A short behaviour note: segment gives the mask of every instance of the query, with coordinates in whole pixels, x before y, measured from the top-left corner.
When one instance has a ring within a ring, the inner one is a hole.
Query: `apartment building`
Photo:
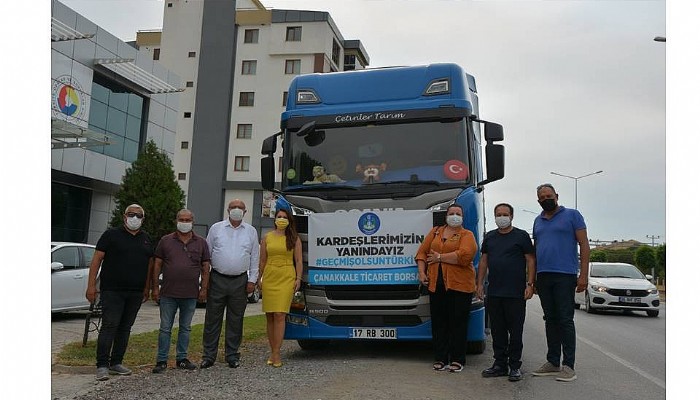
[[[260,149],[263,139],[280,130],[280,115],[286,106],[288,86],[293,77],[300,74],[332,72],[365,68],[369,63],[369,57],[360,40],[345,40],[328,12],[268,9],[258,0],[219,1],[215,0],[192,1],[179,0],[165,0],[162,35],[152,31],[137,32],[137,45],[181,77],[185,90],[180,97],[174,158],[174,167],[179,182],[186,194],[188,207],[196,213],[199,233],[205,234],[209,226],[223,218],[227,202],[238,197],[247,204],[248,212],[244,219],[259,229],[272,226],[272,222],[262,214],[263,192],[260,182]]]
[[[118,189],[126,170],[137,157],[140,150],[148,140],[152,140],[173,159],[175,153],[177,116],[179,104],[180,77],[153,59],[152,55],[121,40],[57,0],[52,0],[51,8],[51,240],[95,243],[108,226],[115,203],[113,195]]]

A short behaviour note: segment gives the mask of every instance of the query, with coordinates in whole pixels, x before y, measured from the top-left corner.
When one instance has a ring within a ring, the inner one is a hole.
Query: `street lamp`
[[[522,211],[536,215],[540,215],[540,213],[533,211],[525,209],[522,209]]]
[[[666,37],[664,36],[656,36],[655,38],[654,36],[654,41],[661,42],[666,42]]]
[[[589,176],[599,174],[603,172],[604,171],[601,170],[594,172],[584,175],[576,177],[562,174],[555,172],[550,172],[551,174],[560,176],[572,179],[575,181],[575,209],[579,209],[577,207],[577,188],[578,180]]]

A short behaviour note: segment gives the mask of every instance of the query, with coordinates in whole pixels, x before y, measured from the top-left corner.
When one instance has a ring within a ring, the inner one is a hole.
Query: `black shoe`
[[[164,372],[167,368],[167,362],[163,361],[164,362],[157,362],[155,366],[152,370],[152,373],[160,373]]]
[[[238,368],[240,365],[240,360],[232,360],[234,361],[230,361],[228,364],[230,368]]]
[[[185,359],[177,360],[176,363],[178,369],[193,370],[197,369],[197,366],[186,358]]]
[[[486,369],[481,372],[482,377],[488,378],[489,377],[499,377],[508,375],[508,369],[497,365],[493,365],[492,367]]]
[[[202,361],[200,365],[200,369],[204,369],[212,367],[214,364],[214,362],[209,360],[206,360],[206,359]]]
[[[518,381],[522,380],[522,374],[520,369],[518,368],[513,368],[515,369],[511,369],[509,374],[508,379],[510,381]]]

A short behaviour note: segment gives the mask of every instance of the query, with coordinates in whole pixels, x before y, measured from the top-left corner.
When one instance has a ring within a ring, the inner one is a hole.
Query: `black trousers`
[[[97,368],[113,366],[122,363],[129,341],[131,329],[142,303],[143,297],[143,292],[105,291],[101,291],[102,317],[102,325],[98,335],[96,351],[96,364]]]
[[[218,346],[225,310],[226,316],[225,343],[225,361],[229,363],[240,359],[239,347],[242,341],[244,315],[247,304],[247,295],[246,291],[247,277],[245,273],[237,277],[228,277],[212,272],[210,276],[203,334],[203,360],[216,361],[218,350]]]
[[[521,360],[523,345],[522,337],[526,311],[526,300],[523,298],[510,298],[489,296],[488,301],[489,305],[487,310],[490,321],[494,359],[494,364],[503,368],[520,369],[522,362]]]
[[[572,274],[542,272],[537,274],[536,286],[544,314],[548,350],[546,359],[555,366],[562,364],[574,369],[576,345],[576,334],[574,320],[574,297],[577,280],[577,276]]]
[[[440,361],[444,363],[457,362],[464,365],[466,361],[467,332],[473,293],[468,293],[445,289],[444,285],[438,285],[435,292],[430,294],[430,304],[434,357],[435,361]]]

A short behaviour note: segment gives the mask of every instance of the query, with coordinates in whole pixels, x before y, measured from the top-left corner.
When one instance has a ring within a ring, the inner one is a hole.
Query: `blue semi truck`
[[[484,228],[483,186],[504,177],[504,147],[495,143],[503,139],[502,125],[480,120],[475,80],[457,64],[443,63],[423,66],[395,67],[298,76],[290,84],[286,111],[282,112],[280,132],[265,139],[262,147],[261,178],[263,187],[278,194],[276,206],[292,209],[304,248],[304,271],[302,288],[295,296],[287,320],[285,338],[295,340],[305,349],[319,347],[331,340],[432,340],[428,292],[417,280],[416,250],[433,225],[444,224],[447,206],[454,202],[464,208],[464,227],[471,230],[480,244]],[[468,353],[482,353],[485,347],[485,311],[483,301],[473,298],[467,340]],[[278,138],[281,142],[281,165],[275,166]],[[282,182],[275,183],[276,171],[282,171]]]

